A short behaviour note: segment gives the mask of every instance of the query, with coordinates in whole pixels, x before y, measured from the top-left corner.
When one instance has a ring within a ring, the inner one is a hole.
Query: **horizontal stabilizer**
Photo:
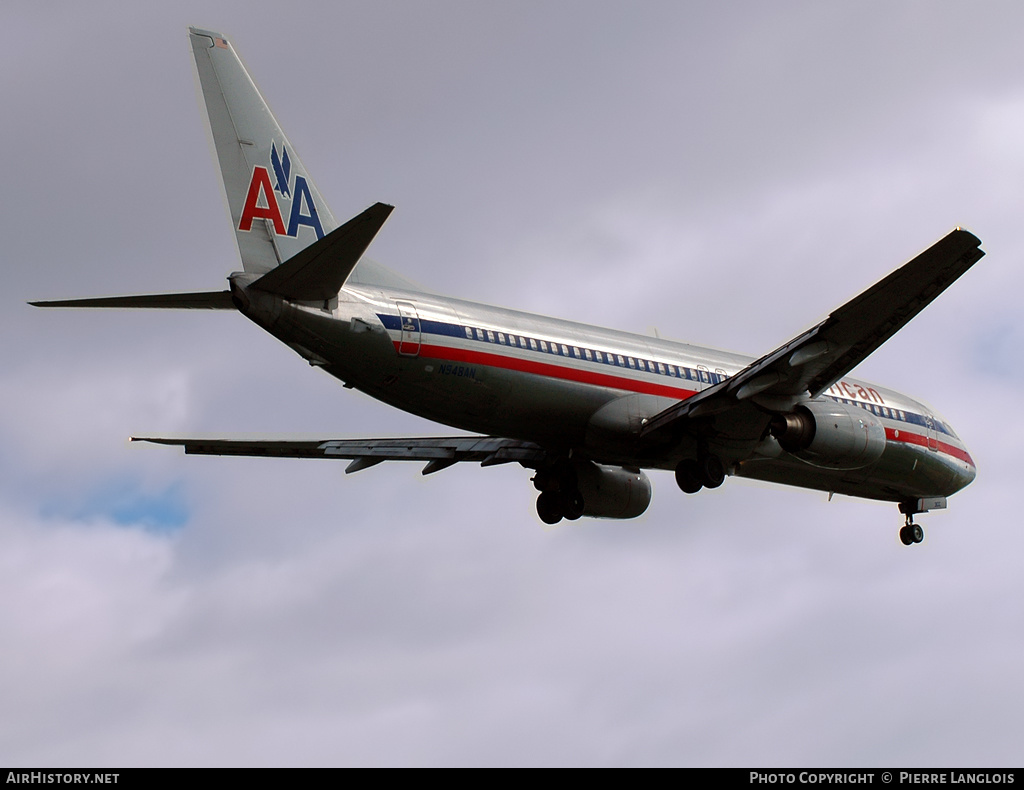
[[[235,309],[229,290],[213,292],[179,293],[124,296],[28,302],[31,306],[42,307],[109,308],[189,309]]]
[[[335,298],[369,245],[393,210],[393,206],[377,203],[256,280],[251,286],[290,299],[302,301],[322,301]]]

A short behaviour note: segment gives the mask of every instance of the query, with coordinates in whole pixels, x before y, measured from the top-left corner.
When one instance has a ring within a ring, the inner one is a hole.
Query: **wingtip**
[[[963,236],[975,246],[979,246],[982,242],[975,234],[965,227],[957,225],[952,233]]]

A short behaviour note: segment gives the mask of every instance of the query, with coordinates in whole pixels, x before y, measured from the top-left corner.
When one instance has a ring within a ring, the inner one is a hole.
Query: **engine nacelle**
[[[791,414],[777,416],[772,419],[771,432],[784,450],[815,466],[836,469],[859,469],[877,461],[883,453],[886,442],[884,427],[875,416],[866,410],[829,400],[804,402]]]
[[[591,462],[576,465],[578,488],[584,500],[584,508],[583,515],[598,518],[628,519],[637,517],[643,514],[649,506],[652,496],[652,488],[649,478],[641,471],[632,471],[619,467],[599,465]]]

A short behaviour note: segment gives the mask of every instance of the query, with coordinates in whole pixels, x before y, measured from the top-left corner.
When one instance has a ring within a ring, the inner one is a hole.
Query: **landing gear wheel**
[[[543,522],[550,525],[557,524],[563,517],[563,497],[559,492],[551,491],[544,491],[539,495],[536,506],[538,515]]]
[[[703,486],[700,478],[700,474],[697,462],[692,459],[684,459],[677,466],[675,472],[675,478],[678,486],[684,493],[691,494],[699,492]]]
[[[910,521],[906,525],[900,529],[899,535],[901,542],[905,545],[910,545],[923,542],[924,538],[924,532],[921,526]]]
[[[707,455],[699,460],[698,464],[699,468],[700,480],[705,487],[712,489],[721,486],[725,478],[725,469],[720,459],[714,455]]]
[[[582,494],[577,490],[568,493],[564,495],[564,517],[568,520],[574,521],[578,519],[583,515],[585,508],[585,503]]]

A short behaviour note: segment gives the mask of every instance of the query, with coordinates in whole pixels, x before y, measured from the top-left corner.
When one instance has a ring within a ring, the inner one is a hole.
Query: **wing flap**
[[[140,441],[173,446],[181,446],[186,454],[273,457],[322,458],[354,461],[346,471],[358,471],[383,461],[426,461],[425,475],[458,462],[477,462],[483,465],[517,462],[529,467],[540,463],[547,457],[540,446],[529,442],[497,437],[473,436],[452,437],[434,437],[310,440],[265,440],[146,437],[132,437],[131,441]]]

